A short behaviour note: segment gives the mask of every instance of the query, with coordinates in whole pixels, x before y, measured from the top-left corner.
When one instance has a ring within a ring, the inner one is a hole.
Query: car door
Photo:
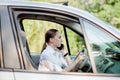
[[[67,80],[65,79],[74,80],[78,80],[82,79],[86,80],[91,79],[95,79],[99,80],[102,79],[113,80],[111,79],[119,80],[119,77],[115,77],[115,76],[119,76],[118,74],[114,75],[110,74],[101,74],[97,73],[97,69],[94,61],[91,55],[91,48],[87,34],[86,34],[88,30],[86,30],[86,26],[83,25],[85,25],[84,22],[81,22],[80,19],[83,19],[79,16],[71,13],[72,12],[61,11],[54,9],[43,7],[45,8],[39,7],[34,7],[14,6],[10,6],[9,8],[12,18],[14,21],[16,32],[18,35],[19,44],[21,48],[21,51],[24,62],[23,61],[24,65],[22,69],[14,69],[14,73],[15,77],[16,80],[26,79],[33,80],[37,79],[48,80]],[[66,49],[71,57],[71,59],[76,59],[74,58],[78,55],[76,54],[78,51],[82,51],[83,47],[87,49],[87,53],[89,66],[88,68],[93,70],[90,71],[87,69],[88,72],[84,72],[80,70],[79,70],[76,72],[53,72],[39,71],[37,70],[39,62],[40,47],[39,49],[36,47],[41,46],[43,45],[41,44],[45,41],[41,39],[45,37],[43,35],[49,28],[54,28],[59,29],[63,36],[64,43],[66,47]],[[21,36],[21,31],[24,31],[26,36],[25,45],[25,47],[27,51],[24,50],[24,43]],[[39,36],[41,38],[35,38],[35,36]],[[36,45],[35,49],[31,48]],[[28,41],[30,40],[30,37],[32,40],[32,42]],[[51,22],[53,23],[52,27],[51,26]],[[45,22],[45,25],[41,24]],[[55,25],[55,27],[53,27],[54,23]],[[31,37],[32,35],[33,37],[32,39]],[[37,30],[34,29],[37,28]],[[42,43],[38,43],[41,42],[43,42]],[[26,28],[29,27],[28,29]],[[74,34],[69,34],[72,33]],[[41,22],[42,19],[42,23]],[[47,21],[47,25],[46,23]],[[80,46],[81,45],[83,46]]]
[[[5,5],[0,5],[0,80],[15,80],[13,69],[19,69],[20,67],[20,58],[18,54],[19,54],[17,48],[19,47],[15,45],[17,44],[16,43],[17,41],[15,40],[13,34],[15,33],[11,30],[13,30],[12,26],[13,26],[10,21],[10,15],[9,17],[8,7]]]

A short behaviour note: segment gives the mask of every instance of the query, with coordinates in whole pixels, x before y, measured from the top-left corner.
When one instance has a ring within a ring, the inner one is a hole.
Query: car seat
[[[21,33],[21,37],[23,45],[24,51],[27,57],[27,58],[35,69],[38,69],[38,65],[36,65],[34,61],[33,61],[31,56],[28,50],[27,49],[27,42],[26,35],[24,31],[21,31],[20,35]],[[38,62],[37,60],[36,62]]]

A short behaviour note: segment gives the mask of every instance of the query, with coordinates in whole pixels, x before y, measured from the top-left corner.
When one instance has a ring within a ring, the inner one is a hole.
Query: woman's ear
[[[50,40],[50,42],[54,42],[54,38],[50,38],[49,42]]]

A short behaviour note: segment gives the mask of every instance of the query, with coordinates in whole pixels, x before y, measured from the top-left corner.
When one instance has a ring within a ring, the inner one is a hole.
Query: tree
[[[120,4],[120,0],[81,0],[81,4],[85,5],[84,6],[84,9],[88,11],[92,14],[96,16],[97,17],[98,17],[103,20],[110,23],[111,24],[115,26],[119,29],[120,29],[120,14],[119,16],[120,12],[120,6],[119,8]]]

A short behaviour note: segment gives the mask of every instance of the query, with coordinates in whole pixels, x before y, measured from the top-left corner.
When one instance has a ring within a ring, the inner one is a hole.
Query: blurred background
[[[89,12],[100,19],[104,21],[109,23],[119,29],[120,29],[120,0],[21,0],[24,1],[28,1],[43,2],[47,2],[52,3],[59,4],[63,5],[61,4],[65,3],[69,4],[66,6],[69,6],[77,8],[88,11]],[[26,29],[25,28],[27,35],[28,41],[30,49],[31,50],[33,51],[31,52],[40,52],[42,46],[39,45],[42,44],[43,44],[44,38],[44,36],[42,36],[39,35],[39,32],[43,33],[43,35],[44,35],[45,31],[49,28],[46,26],[49,26],[50,28],[54,28],[60,25],[56,24],[55,24],[48,22],[46,25],[46,22],[42,21],[43,22],[35,20],[34,21],[30,20],[24,20],[23,22]],[[74,40],[74,38],[73,37],[78,37],[70,32],[69,34],[72,35],[71,39],[71,43],[74,42],[72,47],[74,53],[75,51],[75,54],[77,50],[73,48],[77,47],[79,49],[83,47],[78,46],[78,44],[81,45],[83,44],[79,42],[80,43],[74,43],[79,41]],[[44,30],[39,26],[43,26],[47,28],[44,28]],[[40,39],[43,39],[41,43]],[[30,27],[33,26],[35,27]],[[61,32],[62,34],[62,29]],[[29,35],[30,34],[32,35]]]
[[[110,23],[111,24],[115,26],[119,29],[120,29],[120,0],[26,0],[29,1],[44,2],[50,2],[57,3],[61,2],[65,3],[63,2],[68,2],[68,6],[70,6],[85,10],[89,12],[95,16],[105,21]]]

